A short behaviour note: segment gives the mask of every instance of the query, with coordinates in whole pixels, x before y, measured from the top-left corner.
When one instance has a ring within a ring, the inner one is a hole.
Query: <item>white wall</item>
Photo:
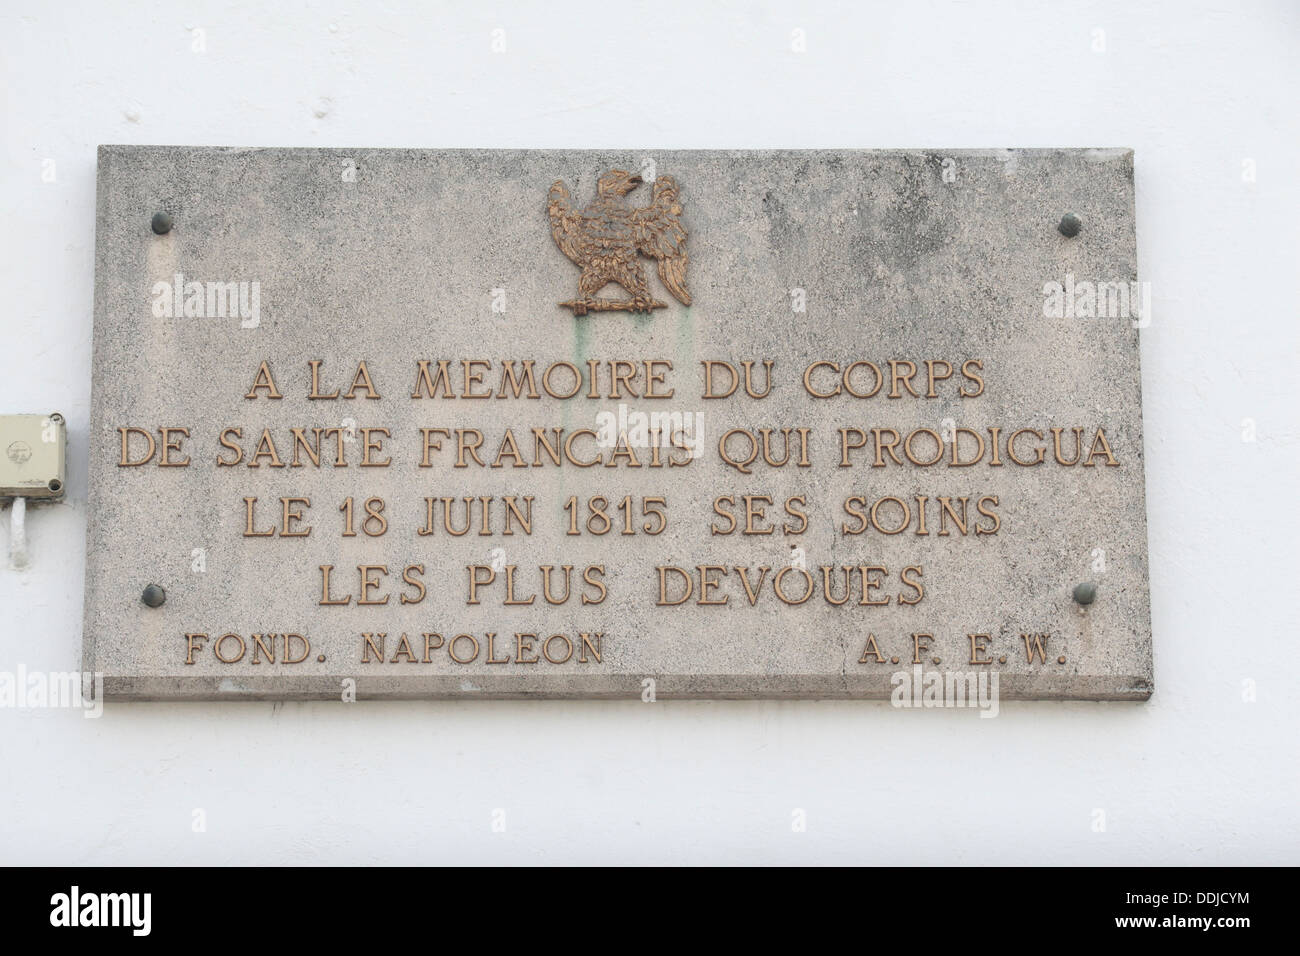
[[[0,670],[80,668],[96,148],[99,143],[313,146],[905,147],[1126,146],[1136,148],[1140,272],[1154,284],[1154,323],[1142,337],[1156,690],[1149,704],[1010,703],[994,721],[967,711],[893,711],[887,704],[794,702],[111,705],[100,721],[69,711],[0,710],[0,863],[686,861],[1300,863],[1296,798],[1300,705],[1289,674],[1296,667],[1300,321],[1295,290],[1300,259],[1299,9],[1295,3],[923,3],[822,5],[670,3],[403,4],[386,2],[263,4],[0,0],[4,95],[0,193],[0,413],[60,409],[70,421],[70,496],[64,504],[29,510],[32,567],[0,571]],[[793,29],[806,31],[807,53],[790,52]],[[807,811],[807,833],[791,832],[793,809]],[[193,809],[206,811],[207,832],[191,832]],[[506,833],[491,832],[494,809],[506,810]],[[193,27],[205,30],[206,52],[192,52]],[[505,30],[506,53],[490,51],[495,28]],[[1243,419],[1254,420],[1258,440],[1243,442]],[[1092,831],[1096,808],[1106,811],[1106,832]],[[1244,160],[1254,160],[1258,180],[1243,181]],[[1243,701],[1245,679],[1256,684],[1257,702]]]

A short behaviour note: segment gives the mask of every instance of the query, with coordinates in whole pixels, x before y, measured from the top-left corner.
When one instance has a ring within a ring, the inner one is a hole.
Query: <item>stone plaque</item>
[[[1004,698],[1146,699],[1152,684],[1138,339],[1151,307],[1136,265],[1132,152],[1127,150],[897,151],[557,151],[242,149],[110,146],[100,150],[84,659],[109,698],[694,697],[889,698],[909,706]]]

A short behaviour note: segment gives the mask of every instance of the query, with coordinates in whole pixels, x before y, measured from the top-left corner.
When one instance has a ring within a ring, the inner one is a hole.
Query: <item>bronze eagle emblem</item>
[[[671,294],[685,306],[692,302],[686,287],[687,254],[686,245],[687,233],[681,222],[682,209],[677,182],[670,176],[659,176],[654,180],[651,203],[643,208],[632,208],[622,199],[643,182],[641,176],[614,168],[598,179],[596,200],[581,210],[576,209],[563,182],[557,180],[550,189],[548,208],[553,237],[560,250],[583,270],[578,281],[578,298],[560,304],[579,316],[592,312],[618,310],[648,313],[667,304],[652,298],[648,281],[638,254],[657,259],[659,277]],[[631,295],[630,299],[598,298],[599,291],[611,282],[620,286]]]

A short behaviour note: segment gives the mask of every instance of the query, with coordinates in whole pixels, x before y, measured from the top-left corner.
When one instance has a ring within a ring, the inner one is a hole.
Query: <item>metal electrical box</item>
[[[63,497],[66,485],[66,422],[61,414],[0,415],[0,498],[19,497],[48,499]]]

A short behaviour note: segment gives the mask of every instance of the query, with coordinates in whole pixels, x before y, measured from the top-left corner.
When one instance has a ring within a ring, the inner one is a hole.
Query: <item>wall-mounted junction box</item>
[[[45,499],[62,497],[66,486],[66,424],[62,414],[0,415],[0,498],[19,497]]]

